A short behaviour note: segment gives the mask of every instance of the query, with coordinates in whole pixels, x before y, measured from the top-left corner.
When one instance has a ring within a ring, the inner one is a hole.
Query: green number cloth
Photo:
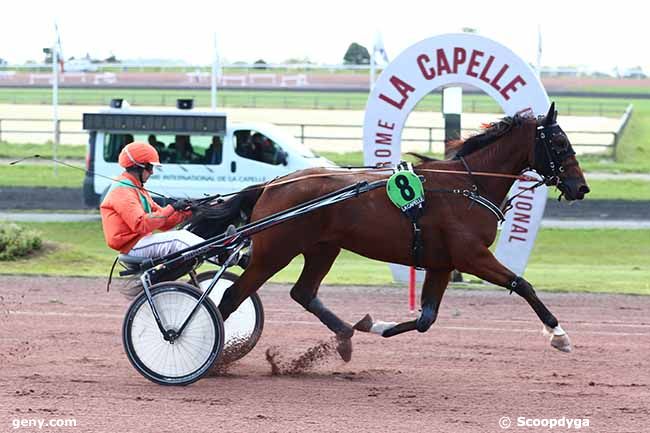
[[[398,171],[391,176],[387,182],[386,188],[388,196],[393,203],[404,212],[424,202],[424,191],[422,183],[419,177],[414,173],[410,171]]]

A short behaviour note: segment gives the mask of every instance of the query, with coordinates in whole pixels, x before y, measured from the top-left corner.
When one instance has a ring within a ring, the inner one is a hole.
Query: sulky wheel
[[[225,334],[222,318],[212,301],[205,299],[180,335],[170,341],[165,340],[158,326],[144,291],[133,302],[127,312],[123,325],[123,342],[127,357],[136,370],[149,380],[164,385],[185,385],[193,383],[206,373],[222,353]],[[171,334],[179,330],[201,296],[201,292],[191,285],[175,281],[160,283],[152,286],[150,290],[153,301],[164,328]]]
[[[264,323],[264,315],[262,303],[258,295],[254,293],[245,300],[229,317],[224,323],[225,331],[225,339],[223,355],[218,359],[216,364],[225,365],[239,360],[253,349],[261,336]],[[229,272],[225,271],[208,297],[218,306],[225,291],[237,280],[238,276]],[[212,278],[217,271],[213,270],[201,273],[196,276],[202,290],[207,289]]]

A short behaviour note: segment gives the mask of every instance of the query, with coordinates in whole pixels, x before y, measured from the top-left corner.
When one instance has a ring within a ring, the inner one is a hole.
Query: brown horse
[[[547,115],[538,119],[515,116],[493,124],[483,132],[462,142],[454,159],[445,161],[427,160],[415,166],[415,172],[425,177],[425,207],[419,219],[423,243],[420,264],[426,271],[421,297],[421,312],[417,320],[398,324],[373,321],[368,315],[353,327],[339,318],[320,301],[317,295],[320,285],[342,248],[376,260],[414,266],[412,246],[413,228],[411,220],[389,201],[385,189],[380,188],[272,227],[254,235],[251,261],[239,279],[226,292],[219,306],[224,320],[248,297],[299,254],[304,255],[304,268],[290,293],[292,298],[320,319],[338,337],[340,354],[345,361],[351,359],[351,338],[355,329],[374,332],[387,337],[411,330],[426,331],[434,322],[452,270],[456,269],[516,292],[528,302],[550,333],[552,346],[563,351],[571,351],[570,341],[556,319],[537,296],[531,284],[502,265],[488,249],[495,239],[498,224],[493,211],[504,201],[515,177],[476,176],[481,172],[517,175],[529,168],[536,170],[548,185],[555,185],[568,200],[582,199],[589,190],[568,138],[557,123],[553,103]],[[387,178],[386,172],[341,175],[341,170],[319,168],[300,171],[260,187],[249,187],[221,205],[225,213],[241,209],[254,221],[360,181],[373,181]],[[498,205],[490,209],[472,202],[466,192],[474,188],[476,196]]]

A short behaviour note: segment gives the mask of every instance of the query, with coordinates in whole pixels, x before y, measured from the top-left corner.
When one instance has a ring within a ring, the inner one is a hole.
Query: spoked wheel
[[[262,334],[264,322],[264,315],[262,303],[258,295],[254,293],[243,302],[236,311],[232,313],[224,323],[225,331],[225,342],[222,356],[217,360],[217,364],[223,365],[237,361],[247,354],[254,348]],[[209,298],[218,306],[224,293],[239,277],[233,273],[225,272],[210,293]],[[203,291],[207,289],[217,270],[211,270],[197,275],[196,277]]]
[[[133,302],[127,312],[123,325],[123,343],[128,359],[138,372],[151,381],[165,385],[186,385],[194,382],[205,374],[222,353],[225,333],[221,315],[211,300],[205,299],[180,335],[172,341],[165,340],[157,324],[145,293],[143,291]],[[178,331],[200,298],[201,292],[191,285],[175,281],[155,284],[150,289],[153,301],[164,328],[172,333]]]

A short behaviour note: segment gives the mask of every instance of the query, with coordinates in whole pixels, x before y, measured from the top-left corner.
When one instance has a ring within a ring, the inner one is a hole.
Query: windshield
[[[306,158],[318,158],[319,156],[309,149],[303,144],[301,143],[293,136],[284,129],[273,125],[269,125],[268,130],[272,133],[273,137],[277,142],[281,143],[284,148],[286,143],[286,147],[290,147],[295,150],[297,154]]]
[[[201,135],[163,134],[154,134],[146,133],[138,134],[106,132],[104,136],[104,161],[109,162],[117,162],[121,151],[126,145],[134,141],[147,142],[157,149],[161,164],[173,163],[178,164],[202,164],[217,165],[222,163],[222,137],[218,135],[213,136]]]

